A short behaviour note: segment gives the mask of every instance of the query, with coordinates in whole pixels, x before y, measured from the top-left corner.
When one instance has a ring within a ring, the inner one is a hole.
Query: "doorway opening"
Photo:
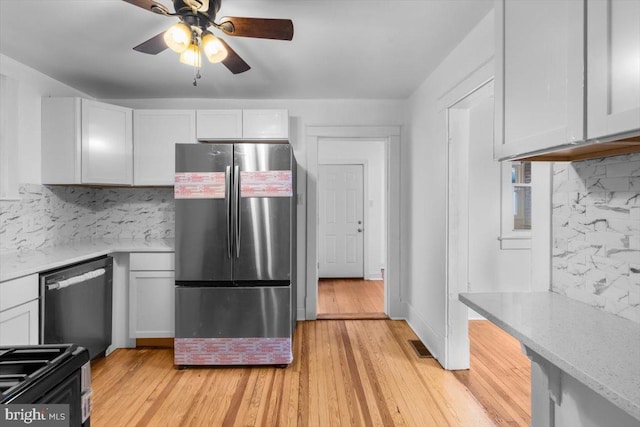
[[[341,139],[322,139],[318,145],[318,278],[317,319],[367,319],[386,318],[385,305],[384,269],[387,256],[386,237],[386,196],[387,164],[385,140],[357,138]]]

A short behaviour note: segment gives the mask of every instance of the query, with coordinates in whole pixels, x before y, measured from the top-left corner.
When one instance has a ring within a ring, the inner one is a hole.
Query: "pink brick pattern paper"
[[[174,343],[174,364],[179,365],[283,365],[290,364],[293,358],[290,338],[175,338]]]
[[[225,197],[225,172],[181,172],[175,174],[174,187],[174,199],[221,199]]]
[[[241,172],[240,186],[241,185],[240,191],[241,197],[245,198],[252,197],[292,197],[293,193],[292,171],[288,170],[281,171],[267,171]]]

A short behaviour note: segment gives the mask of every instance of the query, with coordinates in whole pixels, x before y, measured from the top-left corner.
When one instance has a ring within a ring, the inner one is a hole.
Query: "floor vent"
[[[413,348],[416,352],[417,356],[421,358],[433,358],[433,356],[429,351],[425,345],[419,340],[409,340],[409,342]]]

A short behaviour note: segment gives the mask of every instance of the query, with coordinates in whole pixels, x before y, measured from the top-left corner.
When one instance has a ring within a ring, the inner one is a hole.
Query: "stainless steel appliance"
[[[256,144],[252,143],[200,143],[176,145],[175,193],[176,213],[176,272],[174,361],[176,365],[256,365],[263,364],[288,365],[293,359],[291,340],[295,328],[296,276],[296,205],[295,201],[296,163],[291,146],[287,143]]]
[[[111,343],[112,333],[112,277],[113,261],[111,257],[104,256],[40,274],[40,343],[51,344],[73,343],[88,349],[91,359],[103,354]]]
[[[69,404],[67,425],[75,427],[79,426],[88,427],[90,423],[91,399],[91,371],[88,350],[72,344],[52,345],[0,347],[0,404],[28,405],[33,404]],[[9,421],[11,425],[19,424],[24,426],[25,422]],[[9,417],[0,417],[0,425],[4,425],[2,421]],[[3,412],[12,411],[11,407],[7,407]],[[50,424],[35,422],[34,425]]]

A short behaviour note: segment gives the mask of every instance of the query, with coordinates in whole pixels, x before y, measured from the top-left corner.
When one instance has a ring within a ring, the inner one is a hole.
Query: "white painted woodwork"
[[[174,184],[175,158],[175,143],[196,143],[196,117],[195,110],[134,110],[133,115],[134,135],[133,139],[134,149],[134,177],[133,184],[142,186],[147,185],[156,185],[169,186]]]
[[[173,252],[156,252],[152,253],[148,252],[144,252],[140,253],[130,253],[130,270],[164,271],[173,271],[175,268],[175,256]]]
[[[175,277],[173,271],[131,271],[130,276],[130,320],[130,338],[165,338],[174,336],[174,311]]]
[[[132,185],[132,156],[133,152],[132,139],[132,113],[131,109],[90,100],[82,99],[82,183],[128,185]]]
[[[364,277],[363,254],[363,232],[364,228],[363,207],[363,165],[319,165],[320,206],[319,213],[320,245],[319,277]]]
[[[243,136],[243,112],[239,109],[223,109],[219,110],[197,110],[196,115],[197,140],[216,140],[241,139]]]
[[[129,338],[169,338],[174,336],[174,328],[175,310],[174,301],[175,295],[174,252],[169,253],[131,253],[130,258],[129,289]]]
[[[605,138],[612,135],[640,131],[640,2],[624,0],[589,0],[587,10],[587,81],[588,85],[587,130],[587,138],[593,139]]]
[[[289,118],[287,109],[246,109],[242,111],[242,135],[243,139],[289,139]]]
[[[35,299],[39,298],[39,278],[37,274],[32,274],[34,275],[25,276],[0,283],[0,312],[16,306]]]
[[[34,300],[0,312],[0,346],[31,345],[37,345],[39,338],[39,307],[38,300]]]
[[[132,185],[132,113],[131,109],[90,100],[75,98],[42,98],[42,181],[46,184],[87,184]]]
[[[584,5],[582,1],[564,0],[545,1],[535,0],[497,0],[496,5],[496,66],[495,83],[496,119],[494,147],[494,158],[502,159],[563,145],[583,142],[585,138],[584,131]]]

